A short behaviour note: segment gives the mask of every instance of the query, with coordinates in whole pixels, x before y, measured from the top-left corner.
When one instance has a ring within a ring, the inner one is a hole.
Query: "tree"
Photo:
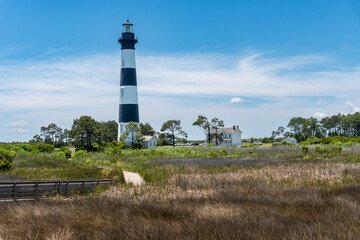
[[[298,140],[299,142],[305,140],[304,134],[304,125],[306,125],[306,119],[301,117],[294,117],[289,121],[288,126],[293,133],[294,134],[294,138]]]
[[[154,129],[152,127],[149,123],[140,123],[139,128],[140,126],[140,132],[144,135],[151,135],[151,133],[154,133]]]
[[[187,138],[187,133],[184,131],[182,129],[180,120],[169,120],[166,122],[164,122],[162,126],[160,131],[169,134],[172,140],[172,144],[174,148],[175,146],[175,140],[178,139],[179,136],[185,136],[183,137]]]
[[[54,129],[55,132],[54,137],[54,147],[56,147],[56,143],[62,142],[62,137],[63,131],[61,127],[56,126]]]
[[[158,132],[157,135],[158,133],[158,140],[159,138],[157,145],[159,146],[170,145],[171,143],[171,136],[168,135],[170,134]]]
[[[110,121],[97,123],[99,124],[99,127],[101,142],[111,142],[115,140],[116,142],[117,138],[118,128],[118,123],[115,121],[114,120]]]
[[[218,136],[218,131],[219,127],[224,127],[224,123],[223,120],[221,120],[215,117],[211,121],[211,126],[213,130],[214,128],[215,132],[216,145],[218,145],[218,138],[222,137],[220,136]],[[219,134],[222,135],[222,133]]]
[[[131,149],[132,147],[133,149],[139,145],[136,144],[139,144],[141,142],[143,135],[140,131],[140,128],[138,123],[136,122],[130,122],[125,126],[125,130],[124,133],[120,136],[120,140],[123,142],[132,144],[131,145]]]
[[[323,136],[324,131],[321,125],[317,119],[313,117],[309,117],[311,118],[307,119],[309,128],[309,133],[307,137],[305,138],[316,136],[314,137],[322,138]]]
[[[203,129],[205,134],[207,134],[208,143],[212,142],[211,141],[211,123],[209,122],[205,116],[200,115],[199,114],[197,119],[193,124],[194,126],[198,126],[198,127]]]
[[[65,144],[68,145],[69,138],[70,138],[69,134],[69,130],[68,129],[64,129],[63,132],[63,139],[65,140]]]
[[[44,142],[48,142],[53,145],[56,146],[56,142],[59,138],[63,130],[54,123],[50,123],[47,127],[43,126],[41,127],[40,132],[41,130],[41,135],[44,139]],[[49,141],[50,139],[50,143]]]
[[[100,138],[99,124],[94,119],[89,116],[82,116],[78,119],[73,120],[73,123],[72,128],[69,133],[70,137],[74,139],[74,145],[78,147],[86,147],[88,151],[92,149],[92,143],[99,140]]]
[[[32,140],[29,141],[31,142],[42,142],[42,139],[40,135],[34,135]]]
[[[279,125],[277,132],[279,132],[279,135],[283,135],[284,134],[286,129],[284,128],[286,127],[280,126]]]
[[[272,131],[272,138],[274,138],[275,140],[276,137],[280,135],[281,134],[277,131]]]

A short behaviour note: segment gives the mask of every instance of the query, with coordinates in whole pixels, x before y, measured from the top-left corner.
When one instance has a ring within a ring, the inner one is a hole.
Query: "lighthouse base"
[[[129,123],[123,122],[119,123],[118,124],[118,136],[117,140],[120,141],[120,139],[121,135],[125,132],[126,128],[124,127]]]

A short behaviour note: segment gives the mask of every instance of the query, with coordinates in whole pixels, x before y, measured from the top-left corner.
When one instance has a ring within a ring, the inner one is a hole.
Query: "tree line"
[[[285,128],[281,126],[278,130],[272,132],[272,136],[275,140],[276,137],[293,137],[300,142],[305,140],[311,137],[323,138],[324,137],[333,137],[337,136],[346,137],[356,137],[360,136],[360,112],[356,112],[353,114],[340,114],[325,117],[320,120],[314,117],[307,118],[299,117],[295,117],[291,118],[287,126],[290,131],[285,132]]]
[[[30,142],[41,142],[49,144],[55,147],[60,147],[72,145],[79,149],[85,149],[89,151],[95,151],[109,143],[117,141],[118,123],[114,120],[105,122],[103,121],[99,122],[89,116],[81,116],[80,118],[74,119],[70,130],[61,128],[54,123],[51,123],[47,126],[42,126],[40,129],[40,134],[35,135]],[[157,133],[149,123],[141,123],[131,122],[125,126],[125,131],[119,139],[123,142],[130,143],[131,148],[142,148],[141,142],[144,135],[149,135],[156,134],[158,138],[158,146],[169,145],[175,146],[175,143],[179,141],[183,142],[187,142],[187,134],[183,129],[181,125],[181,120],[168,120],[162,124],[161,130]],[[209,121],[205,116],[199,115],[193,125],[201,128],[207,136],[208,143],[214,138],[216,139],[216,144],[222,140],[222,133],[218,129],[224,126],[224,121],[215,117]]]
[[[35,135],[30,142],[43,142],[58,147],[73,145],[78,149],[85,149],[89,151],[96,151],[103,147],[107,144],[117,140],[118,128],[118,124],[115,120],[104,122],[99,122],[89,116],[81,116],[80,118],[74,119],[70,130],[61,128],[54,123],[51,123],[47,126],[42,126],[40,129],[40,134]],[[121,141],[130,143],[131,148],[143,148],[141,141],[144,135],[148,135],[155,134],[155,131],[149,123],[141,123],[131,122],[126,125],[126,130],[120,138]],[[157,134],[159,137],[159,145],[175,145],[175,141],[184,140],[182,137],[187,137],[187,133],[182,129],[180,120],[169,120],[164,122],[160,130]]]
[[[89,149],[89,150],[93,147],[93,143],[112,142],[110,141],[116,140],[117,132],[117,125],[116,121],[99,122],[95,120],[89,116],[81,116],[80,118],[73,120],[73,124],[71,130],[63,129],[55,124],[56,123],[51,123],[47,126],[42,126],[40,129],[40,134],[35,135],[30,142],[43,142],[58,147],[67,146],[71,144],[77,147]]]

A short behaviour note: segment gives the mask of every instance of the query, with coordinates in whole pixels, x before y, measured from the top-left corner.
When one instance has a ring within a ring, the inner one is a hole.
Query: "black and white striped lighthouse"
[[[121,45],[121,62],[120,85],[120,96],[119,113],[118,140],[120,140],[121,134],[125,131],[125,127],[128,122],[139,122],[139,111],[138,104],[137,83],[136,73],[135,54],[135,45],[138,41],[135,37],[133,30],[133,25],[127,19],[127,22],[123,24],[123,28],[122,35],[118,40]]]

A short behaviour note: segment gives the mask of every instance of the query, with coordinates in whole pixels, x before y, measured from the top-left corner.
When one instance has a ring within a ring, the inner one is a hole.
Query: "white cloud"
[[[315,118],[323,118],[327,116],[325,113],[317,112],[313,115]]]
[[[27,133],[31,132],[31,130],[22,128],[0,128],[0,132],[5,133]]]
[[[260,52],[246,56],[220,55],[212,54],[152,56],[138,56],[137,61],[138,85],[141,120],[160,126],[162,122],[172,118],[181,119],[191,136],[200,136],[201,132],[191,126],[197,115],[203,114],[209,117],[217,116],[229,125],[243,125],[242,129],[247,136],[267,136],[279,125],[284,125],[291,117],[303,114],[310,116],[319,109],[311,105],[298,107],[300,100],[286,98],[296,96],[347,96],[357,100],[360,87],[357,83],[360,78],[360,67],[346,70],[313,70],[321,64],[321,69],[326,69],[326,63],[333,60],[330,56],[313,55],[278,58],[270,58]],[[116,54],[98,55],[80,57],[55,58],[44,61],[22,61],[0,62],[0,126],[2,130],[13,127],[31,129],[31,134],[24,136],[25,140],[38,132],[41,126],[54,122],[63,127],[70,128],[73,119],[85,114],[93,116],[98,120],[117,119],[119,94],[120,51]],[[233,107],[228,106],[229,98],[231,103],[243,102],[241,98],[233,96],[249,97],[253,99],[259,97],[269,99],[273,102],[250,107],[251,101],[246,101],[236,109],[236,116]],[[342,103],[327,109],[326,102],[323,102],[325,112],[338,112]],[[7,141],[6,134],[1,134],[0,141]],[[192,104],[183,100],[196,97]],[[215,103],[210,98],[225,99]],[[360,111],[354,105],[353,111]],[[307,71],[305,67],[311,67],[311,71]],[[261,129],[257,126],[262,125]]]
[[[347,107],[348,105],[349,107],[353,113],[358,112],[360,112],[360,108],[355,106],[352,102],[348,101],[346,103]]]
[[[232,99],[231,97],[230,103],[240,103],[244,101],[244,100],[238,97],[233,97]]]

